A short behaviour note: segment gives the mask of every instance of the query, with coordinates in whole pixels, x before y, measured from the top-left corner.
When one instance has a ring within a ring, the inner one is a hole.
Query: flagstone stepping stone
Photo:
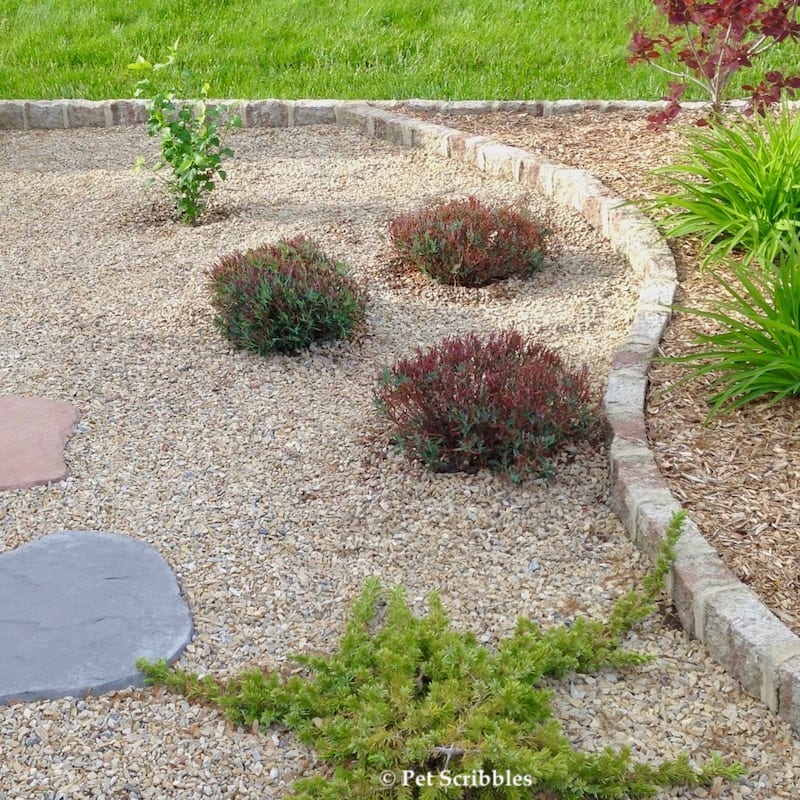
[[[0,398],[0,491],[24,488],[65,479],[68,472],[63,456],[64,445],[72,434],[79,418],[79,412],[67,402],[40,397],[5,396]]]
[[[142,676],[134,666],[138,658],[175,660],[191,639],[193,629],[190,611],[181,594],[176,577],[162,556],[146,542],[121,534],[62,530],[0,555],[0,703],[102,693],[142,683]]]

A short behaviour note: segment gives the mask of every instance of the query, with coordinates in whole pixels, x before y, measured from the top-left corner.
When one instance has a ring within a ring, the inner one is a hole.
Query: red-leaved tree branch
[[[702,3],[697,0],[654,0],[655,8],[667,18],[672,34],[650,35],[633,23],[634,30],[629,47],[631,64],[646,62],[670,76],[666,108],[648,118],[652,127],[663,127],[680,113],[680,100],[690,85],[694,84],[709,98],[712,116],[720,113],[726,89],[731,79],[738,70],[752,66],[753,60],[772,47],[788,40],[800,40],[800,23],[796,20],[800,0],[720,0]],[[785,93],[793,97],[800,84],[800,73],[788,75],[776,70],[767,72],[760,84],[742,87],[751,95],[746,111],[763,113],[768,106],[778,102]],[[677,62],[676,68],[666,65],[662,61]]]

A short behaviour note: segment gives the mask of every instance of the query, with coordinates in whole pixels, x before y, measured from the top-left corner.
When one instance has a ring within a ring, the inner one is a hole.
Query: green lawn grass
[[[630,68],[626,61],[630,18],[656,19],[651,0],[0,0],[0,98],[100,98],[132,96],[137,78],[124,67],[139,54],[153,61],[165,56],[168,45],[180,37],[182,53],[197,73],[210,82],[212,96],[236,98],[423,98],[462,99],[657,98],[665,92],[666,78],[649,67]],[[791,44],[772,63],[793,64],[800,60],[800,48]]]

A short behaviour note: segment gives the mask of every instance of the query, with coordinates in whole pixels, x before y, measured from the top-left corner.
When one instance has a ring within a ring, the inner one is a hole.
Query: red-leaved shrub
[[[477,287],[512,277],[526,277],[542,267],[545,251],[546,228],[525,212],[508,207],[490,208],[471,197],[466,200],[455,200],[441,203],[413,213],[399,215],[390,221],[390,239],[401,262],[417,268],[438,283]]]
[[[712,118],[719,118],[725,92],[735,74],[742,68],[751,67],[754,61],[775,45],[800,39],[800,23],[797,18],[800,0],[718,0],[714,2],[699,2],[695,0],[653,0],[653,5],[668,22],[669,32],[650,35],[633,23],[634,30],[629,47],[631,64],[643,62],[652,65],[670,77],[666,107],[647,118],[651,128],[661,129],[679,114],[681,98],[690,85],[700,88],[711,102]],[[792,98],[800,87],[800,75],[796,72],[787,75],[777,69],[767,72],[758,85],[743,85],[743,89],[751,94],[747,109],[764,115],[766,107],[779,102],[785,94]]]
[[[494,334],[484,343],[475,334],[445,339],[442,343],[397,362],[391,369],[384,369],[374,393],[378,410],[396,426],[396,443],[411,458],[417,458],[434,471],[474,471],[483,467],[507,473],[515,482],[529,473],[548,476],[552,474],[551,456],[567,441],[592,437],[598,430],[596,405],[592,402],[586,368],[571,370],[555,352],[537,343],[527,342],[519,331],[509,330]]]
[[[330,258],[312,241],[302,236],[242,252],[235,252],[222,257],[208,272],[210,300],[216,312],[214,323],[235,346],[265,355],[273,351],[296,352],[314,342],[347,338],[365,315],[366,292],[349,276],[346,266]]]

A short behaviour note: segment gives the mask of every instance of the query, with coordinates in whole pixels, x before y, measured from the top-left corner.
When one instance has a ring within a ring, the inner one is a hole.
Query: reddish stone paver
[[[40,397],[0,396],[0,491],[24,488],[62,480],[69,474],[63,456],[64,446],[73,433],[79,418],[78,410],[66,402]]]

